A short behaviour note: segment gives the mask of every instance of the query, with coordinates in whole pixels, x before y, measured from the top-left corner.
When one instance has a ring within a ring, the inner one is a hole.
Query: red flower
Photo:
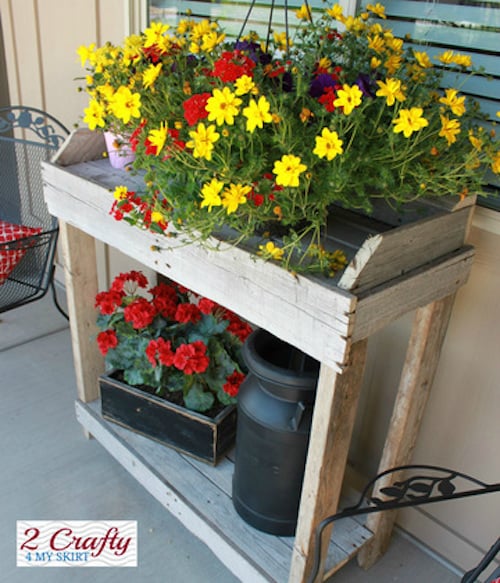
[[[178,303],[178,298],[175,289],[165,283],[161,283],[149,290],[153,297],[153,304],[158,312],[165,318],[169,319],[173,319],[175,315]]]
[[[175,353],[173,364],[178,369],[189,375],[195,373],[202,373],[206,371],[209,365],[209,359],[206,355],[207,346],[201,341],[196,341],[190,344],[183,344],[179,346]]]
[[[125,289],[125,285],[129,282],[134,283],[136,287],[142,288],[146,288],[148,284],[148,281],[146,277],[142,272],[132,270],[126,273],[121,273],[115,277],[110,289],[118,292],[123,293]]]
[[[199,307],[191,303],[184,303],[178,305],[175,313],[174,318],[177,322],[182,323],[187,323],[189,322],[194,323],[198,322],[201,318],[201,312]]]
[[[138,298],[132,302],[129,306],[125,307],[124,312],[123,311],[125,321],[132,323],[133,328],[138,330],[146,327],[150,325],[157,314],[157,312],[154,306],[144,298]]]
[[[118,340],[116,334],[113,330],[106,330],[99,333],[97,337],[97,341],[98,347],[103,356],[107,355],[108,350],[115,348],[118,344]]]
[[[114,290],[107,291],[101,292],[96,295],[95,303],[94,307],[99,308],[101,314],[106,315],[110,315],[114,313],[116,308],[120,306],[125,293]]]
[[[211,94],[207,92],[199,94],[195,94],[183,103],[184,112],[184,116],[189,125],[192,126],[198,123],[198,121],[207,117],[209,112],[205,109],[208,99],[210,98]]]
[[[215,62],[211,75],[218,78],[225,83],[230,83],[245,75],[253,78],[253,70],[256,63],[239,51],[232,51],[234,52],[225,51],[219,60]]]
[[[226,378],[227,382],[223,385],[223,389],[226,393],[232,397],[236,397],[238,393],[241,384],[245,378],[244,374],[235,370],[233,373]]]
[[[136,129],[132,133],[129,142],[130,140],[131,149],[135,152],[140,142],[139,137],[140,134],[142,130],[146,123],[146,120],[143,120]]]
[[[160,364],[167,366],[172,366],[175,354],[172,350],[171,345],[171,340],[167,341],[160,337],[156,340],[151,340],[148,345],[145,352],[149,361],[153,367],[157,367],[157,357]]]
[[[210,314],[218,307],[216,303],[207,298],[201,298],[198,303],[198,307],[202,313],[208,315]]]
[[[251,334],[252,330],[251,326],[240,318],[235,314],[229,310],[225,309],[223,318],[229,320],[229,324],[226,330],[239,338],[241,342],[245,342],[249,335]]]
[[[331,113],[335,110],[334,102],[337,97],[336,91],[334,87],[329,86],[325,88],[323,95],[318,99],[319,103],[323,104],[326,110]]]

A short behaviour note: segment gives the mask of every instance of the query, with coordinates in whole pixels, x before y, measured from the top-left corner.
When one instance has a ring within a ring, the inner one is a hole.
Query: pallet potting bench
[[[60,220],[78,395],[76,415],[86,431],[100,441],[123,466],[199,538],[244,582],[304,583],[311,570],[315,527],[323,518],[337,511],[365,365],[368,338],[376,331],[410,311],[416,310],[407,353],[379,468],[383,470],[409,462],[444,340],[456,291],[467,281],[473,258],[473,249],[465,244],[475,202],[470,199],[447,209],[437,208],[425,217],[418,214],[402,226],[395,218],[384,221],[353,221],[343,214],[333,227],[333,238],[351,259],[347,269],[333,280],[292,275],[275,264],[254,259],[245,249],[229,247],[218,252],[134,228],[110,216],[113,187],[123,183],[133,190],[141,187],[140,177],[112,169],[102,155],[103,137],[84,130],[74,132],[51,163],[44,163],[45,196],[51,213]],[[97,379],[105,367],[92,336],[96,333],[94,299],[98,291],[95,246],[96,239],[114,247],[157,272],[221,304],[321,361],[321,366],[296,537],[283,538],[264,534],[247,525],[236,515],[231,502],[232,461],[228,458],[213,468],[101,419]],[[356,554],[361,565],[367,568],[385,551],[395,519],[391,512],[371,516],[365,526],[349,519],[334,526],[321,579],[332,574]]]

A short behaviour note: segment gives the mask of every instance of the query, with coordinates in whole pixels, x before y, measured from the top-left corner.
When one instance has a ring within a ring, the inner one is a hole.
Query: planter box
[[[209,463],[215,465],[220,457],[234,442],[236,426],[236,407],[232,405],[227,407],[213,419],[200,413],[188,410],[168,401],[135,388],[107,375],[101,375],[99,380],[102,414],[104,418],[182,452]]]
[[[213,238],[209,247],[222,249],[216,252],[196,244],[187,245],[180,237],[167,237],[132,227],[123,221],[118,222],[109,214],[114,200],[112,190],[121,183],[138,192],[144,187],[142,175],[112,169],[108,161],[102,158],[104,139],[99,133],[78,129],[69,138],[51,163],[43,163],[44,193],[50,212],[68,225],[118,249],[126,250],[128,255],[153,270],[230,309],[244,318],[339,372],[345,369],[351,344],[367,337],[409,311],[453,293],[465,283],[472,265],[473,249],[465,245],[474,206],[474,199],[458,200],[419,201],[403,216],[380,203],[371,217],[340,209],[331,216],[328,248],[341,248],[349,258],[348,267],[331,279],[291,275],[274,262],[257,261],[247,248],[231,246]]]

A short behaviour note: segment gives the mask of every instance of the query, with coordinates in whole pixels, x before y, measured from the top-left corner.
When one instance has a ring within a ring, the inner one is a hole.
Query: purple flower
[[[365,97],[369,97],[373,98],[375,96],[375,92],[376,86],[375,88],[374,82],[369,75],[361,73],[363,74],[358,75],[357,79],[356,79],[355,83],[359,88]]]
[[[325,73],[321,73],[315,77],[311,83],[309,92],[312,97],[317,98],[321,97],[324,93],[327,88],[330,87],[334,88],[338,84],[338,80],[330,74]]]

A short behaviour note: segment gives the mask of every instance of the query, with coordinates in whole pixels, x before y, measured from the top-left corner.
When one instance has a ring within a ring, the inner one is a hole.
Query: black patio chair
[[[41,168],[41,161],[49,160],[63,143],[69,133],[68,129],[54,117],[39,109],[21,106],[0,107],[0,313],[10,310],[42,298],[51,287],[55,305],[65,319],[69,318],[59,304],[54,284],[54,258],[59,230],[57,219],[49,214],[44,198]]]
[[[495,492],[500,492],[500,483],[488,484],[461,472],[437,466],[427,465],[405,465],[387,470],[379,474],[369,481],[361,493],[356,504],[346,508],[333,515],[327,517],[318,524],[315,532],[314,555],[314,564],[307,583],[314,583],[319,573],[321,562],[322,535],[325,528],[329,525],[343,518],[365,515],[380,512],[475,496]],[[478,564],[462,576],[461,583],[474,583],[493,561],[500,551],[500,536],[493,544]],[[374,486],[383,478],[389,475],[400,476],[402,472],[410,474],[404,479],[398,479],[390,485],[380,489],[380,496],[373,496]],[[500,566],[488,578],[488,583],[496,581],[500,576]]]

